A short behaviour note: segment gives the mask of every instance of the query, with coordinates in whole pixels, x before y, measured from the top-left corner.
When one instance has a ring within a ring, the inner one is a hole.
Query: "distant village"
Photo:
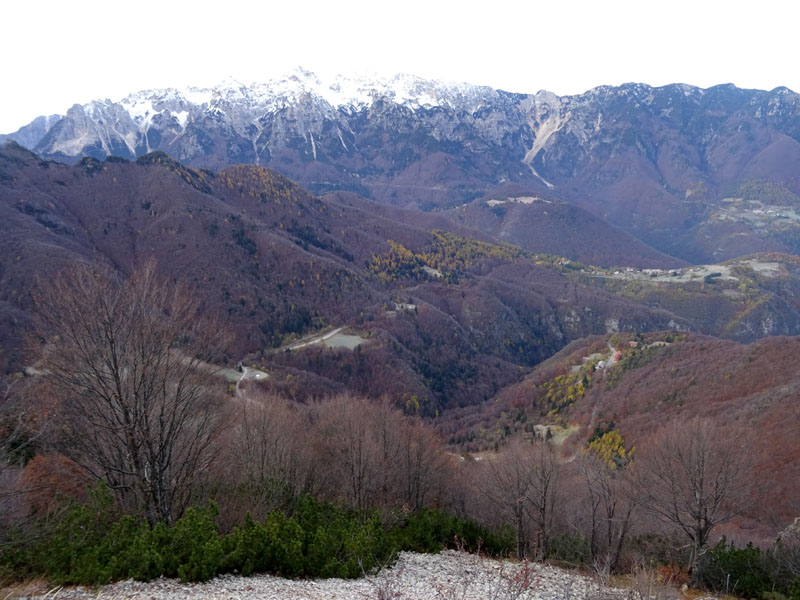
[[[734,280],[739,279],[732,275],[729,265],[701,265],[697,266],[671,269],[651,268],[637,269],[632,267],[618,268],[613,270],[594,267],[581,268],[581,272],[593,277],[601,277],[606,278],[662,282],[665,281],[677,283],[683,283],[693,281],[708,281],[718,278]]]

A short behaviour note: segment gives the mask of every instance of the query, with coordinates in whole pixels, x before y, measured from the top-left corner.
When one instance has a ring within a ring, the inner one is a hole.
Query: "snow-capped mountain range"
[[[230,79],[211,88],[159,89],[135,92],[118,101],[97,100],[70,108],[65,116],[51,115],[43,123],[41,118],[17,132],[6,137],[49,156],[103,156],[113,154],[130,157],[162,147],[163,133],[171,143],[186,131],[187,125],[197,123],[207,117],[227,121],[235,133],[252,138],[254,131],[261,133],[263,129],[259,122],[267,115],[299,107],[323,117],[333,117],[340,111],[351,115],[367,108],[378,100],[385,100],[413,110],[440,108],[473,112],[492,99],[495,92],[491,88],[431,81],[403,73],[387,79],[346,76],[324,79],[312,72],[299,68],[288,75],[268,82],[246,85]],[[307,131],[301,126],[305,138],[314,133],[313,126]],[[191,160],[195,157],[184,154],[179,158]],[[256,151],[254,158],[257,163],[261,153]],[[152,136],[160,139],[151,144]],[[253,138],[254,147],[259,143]]]
[[[273,167],[315,192],[346,189],[389,204],[435,209],[454,207],[509,186],[574,202],[661,249],[675,254],[680,234],[743,181],[768,178],[800,195],[800,96],[784,87],[769,91],[739,89],[729,84],[705,89],[679,84],[655,88],[641,83],[597,87],[581,95],[561,97],[546,91],[523,95],[467,84],[444,83],[407,75],[384,78],[339,77],[326,79],[300,68],[281,79],[249,85],[229,81],[209,89],[191,88],[141,91],[114,102],[107,100],[72,106],[64,116],[41,117],[7,137],[45,157],[73,161],[85,156],[102,159],[110,155],[131,159],[159,149],[188,165],[217,169],[233,163],[253,163]]]
[[[474,86],[464,83],[445,83],[423,79],[412,75],[400,74],[390,78],[340,75],[332,78],[326,78],[305,69],[300,68],[284,76],[267,82],[257,82],[246,85],[236,80],[229,79],[211,88],[200,88],[192,87],[182,90],[147,90],[132,94],[119,101],[133,114],[140,115],[142,110],[148,103],[170,99],[177,101],[183,100],[197,106],[212,106],[221,102],[234,103],[264,111],[275,111],[296,104],[303,98],[316,97],[323,99],[333,107],[350,107],[355,110],[370,106],[377,98],[386,98],[398,104],[416,108],[429,108],[442,106],[452,108],[479,104],[486,94],[491,94],[491,88]]]

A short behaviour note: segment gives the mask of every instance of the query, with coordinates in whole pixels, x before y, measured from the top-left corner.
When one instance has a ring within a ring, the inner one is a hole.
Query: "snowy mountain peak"
[[[308,96],[322,98],[333,107],[337,108],[345,106],[360,108],[371,105],[377,99],[384,98],[411,108],[445,106],[452,106],[454,101],[469,95],[471,91],[479,89],[488,90],[490,88],[479,88],[466,84],[450,84],[427,80],[409,74],[399,74],[389,78],[372,75],[345,75],[325,76],[299,67],[285,75],[264,83],[255,83],[248,87],[254,99],[265,105],[277,103],[293,102]]]
[[[320,98],[334,108],[347,107],[358,109],[369,106],[377,99],[384,98],[413,109],[443,106],[451,108],[495,93],[491,88],[474,86],[464,83],[442,83],[407,74],[399,74],[389,78],[375,76],[349,75],[323,76],[299,67],[285,75],[265,82],[255,82],[248,85],[234,79],[228,79],[210,88],[163,89],[145,90],[128,95],[119,102],[138,123],[151,115],[163,111],[167,104],[176,104],[186,103],[197,106],[213,106],[224,103],[244,104],[268,110],[279,109],[305,98]]]

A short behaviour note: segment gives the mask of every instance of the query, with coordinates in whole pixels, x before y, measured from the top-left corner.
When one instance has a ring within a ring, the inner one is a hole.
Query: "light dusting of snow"
[[[153,115],[157,112],[154,108],[151,99],[134,97],[128,97],[121,102],[122,105],[127,111],[132,118],[140,124],[145,122],[149,122]]]
[[[322,98],[334,108],[349,107],[358,109],[370,106],[376,98],[384,97],[413,108],[426,108],[442,106],[454,107],[459,103],[474,98],[477,105],[481,105],[482,99],[473,97],[496,94],[493,89],[473,86],[465,83],[444,83],[431,81],[407,74],[400,74],[390,78],[374,76],[345,76],[323,77],[312,72],[299,68],[286,75],[266,82],[258,82],[247,86],[236,80],[227,80],[212,88],[190,88],[183,90],[169,90],[190,104],[198,106],[216,104],[221,101],[232,102],[244,102],[267,109],[277,110],[296,103],[300,99],[310,96]],[[142,103],[146,97],[165,96],[168,90],[152,90],[129,96],[126,100],[131,105],[130,98]]]
[[[181,129],[185,129],[187,121],[189,116],[189,112],[185,110],[174,113],[172,114],[177,120],[181,128]]]
[[[254,93],[254,99],[267,105],[274,104],[283,106],[306,96],[316,96],[322,98],[333,107],[352,107],[357,109],[369,106],[378,98],[385,97],[395,102],[415,108],[451,105],[456,98],[465,95],[465,90],[475,88],[466,84],[447,84],[427,81],[411,75],[401,74],[391,78],[338,75],[330,79],[302,69],[297,69],[292,73],[264,84],[254,84],[251,88]]]
[[[346,144],[343,139],[341,132],[338,128],[337,131],[338,138],[340,141],[345,151],[347,151],[349,150]]]
[[[313,132],[309,132],[310,136],[310,140],[313,154],[314,160],[317,160],[316,146],[313,134]]]
[[[232,125],[242,136],[251,139],[255,150],[262,128],[258,120],[279,111],[313,103],[320,117],[336,120],[336,111],[350,114],[367,109],[382,97],[413,110],[447,107],[472,112],[496,100],[497,92],[490,88],[461,83],[441,83],[406,74],[400,74],[389,78],[369,75],[349,76],[340,75],[323,77],[299,67],[285,76],[271,80],[247,85],[230,79],[210,88],[191,87],[144,90],[130,94],[118,101],[100,100],[72,107],[69,113],[81,123],[82,132],[69,140],[59,140],[51,150],[73,155],[79,153],[86,144],[99,143],[107,153],[112,144],[109,135],[120,138],[133,154],[141,142],[150,151],[147,133],[157,116],[174,117],[182,132],[190,120],[197,120],[206,115],[227,119],[231,115],[242,114],[245,118],[241,123],[232,121]],[[340,130],[336,133],[344,149],[349,150]],[[316,139],[310,140],[312,153],[316,153]],[[256,136],[248,129],[251,122],[256,125]]]
[[[189,103],[199,106],[210,104],[213,95],[212,90],[193,87],[189,87],[179,92]]]

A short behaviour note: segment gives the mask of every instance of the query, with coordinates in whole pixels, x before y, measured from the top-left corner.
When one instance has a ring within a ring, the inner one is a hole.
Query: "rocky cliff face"
[[[665,251],[693,260],[720,259],[718,248],[750,230],[744,225],[721,232],[709,225],[716,203],[749,180],[764,179],[779,183],[795,194],[800,193],[800,96],[783,87],[771,91],[743,90],[727,85],[704,89],[679,84],[656,88],[641,84],[596,88],[582,95],[561,97],[545,91],[528,96],[464,84],[444,84],[407,76],[372,81],[341,78],[326,82],[309,72],[300,70],[280,80],[248,86],[230,82],[211,89],[155,90],[135,93],[118,102],[98,101],[72,107],[63,118],[42,118],[8,137],[47,157],[63,158],[120,156],[130,158],[159,149],[190,165],[217,168],[234,163],[254,163],[274,167],[317,193],[335,189],[355,191],[386,203],[432,209],[458,206],[510,182],[575,203]],[[786,236],[763,243],[757,249],[796,250]],[[692,229],[705,224],[702,236]]]
[[[582,193],[587,197],[582,201],[614,222],[634,231],[656,233],[657,228],[673,231],[689,225],[708,208],[707,201],[732,192],[747,178],[765,177],[793,184],[800,161],[800,113],[797,94],[781,87],[770,92],[738,89],[728,84],[704,90],[681,84],[655,88],[639,84],[628,84],[618,88],[600,87],[583,94],[548,103],[547,109],[534,112],[536,143],[528,157],[534,170],[558,188],[569,188],[562,193],[577,199]]]

